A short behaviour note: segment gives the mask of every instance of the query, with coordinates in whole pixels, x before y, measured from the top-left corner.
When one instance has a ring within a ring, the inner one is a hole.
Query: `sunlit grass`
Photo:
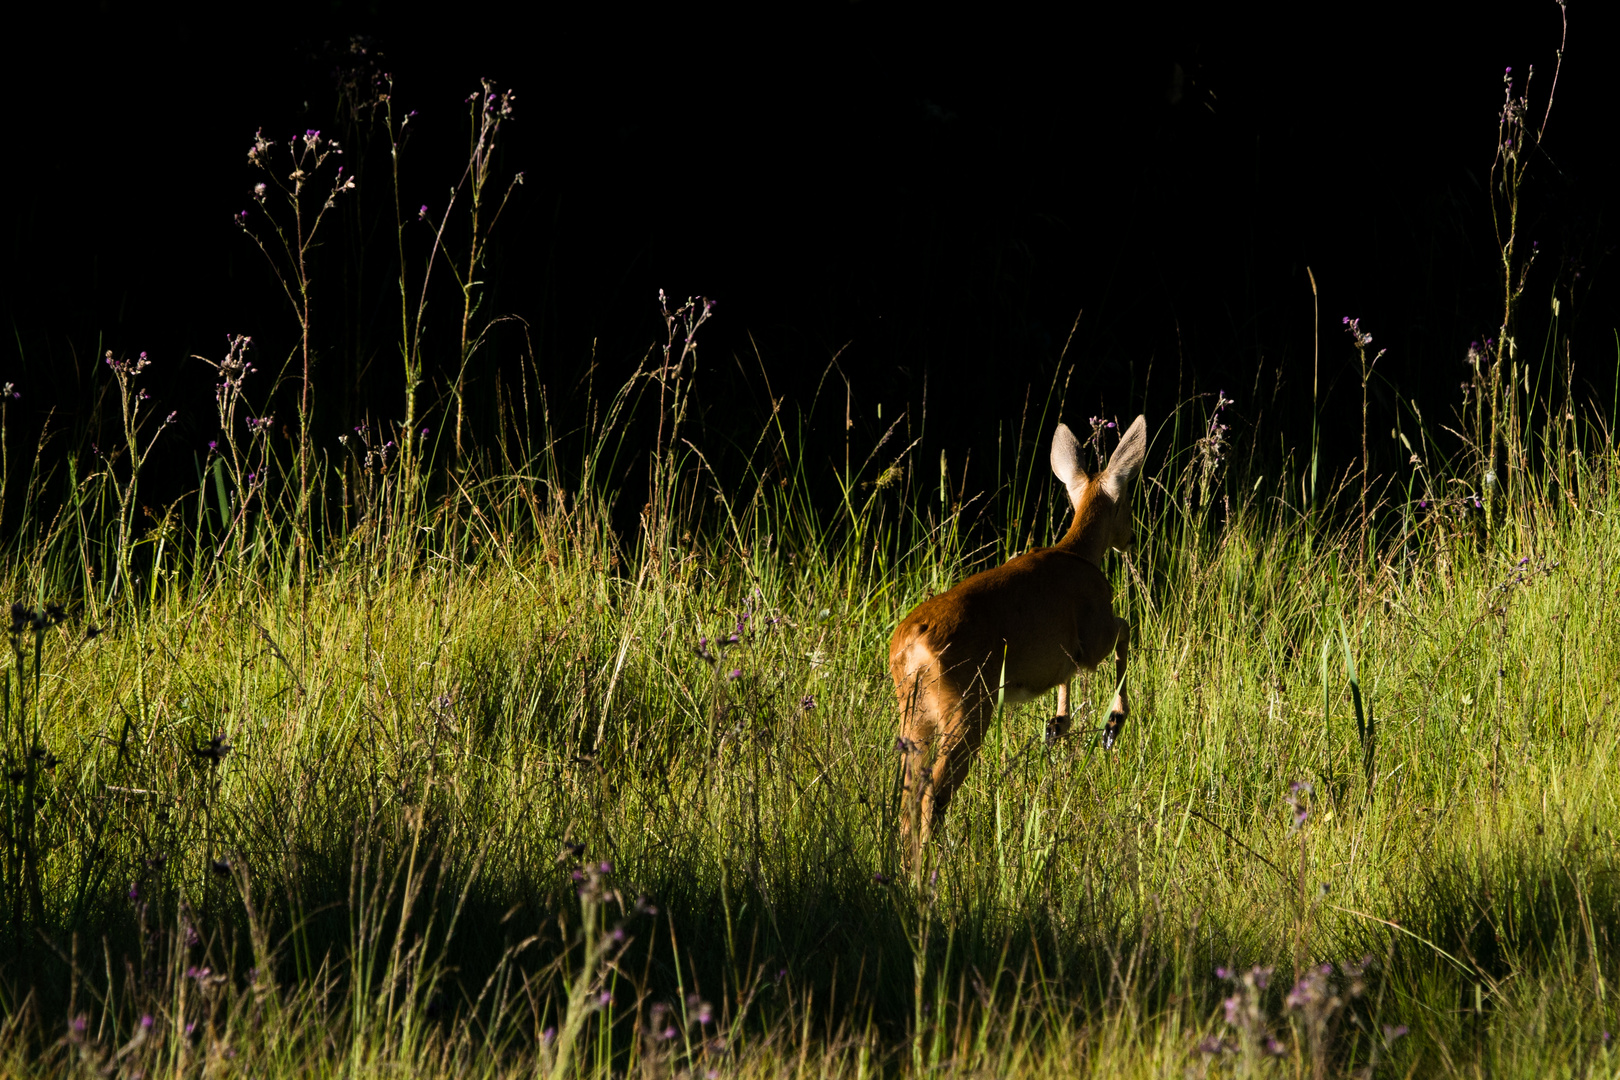
[[[894,625],[918,601],[1061,532],[1068,504],[1044,466],[1069,375],[978,455],[997,464],[991,491],[965,491],[967,471],[900,419],[870,446],[851,444],[851,402],[772,403],[768,417],[706,416],[693,402],[705,302],[662,308],[669,337],[615,394],[554,405],[531,363],[482,440],[464,414],[466,377],[496,323],[482,307],[480,195],[509,96],[472,97],[468,249],[440,248],[453,198],[421,266],[410,261],[396,197],[405,421],[314,444],[306,230],[270,256],[297,283],[298,371],[280,390],[252,383],[257,345],[238,335],[215,366],[219,430],[180,501],[149,509],[149,457],[175,418],[149,414],[140,358],[96,365],[113,418],[90,435],[15,459],[0,395],[0,491],[10,494],[0,574],[13,605],[0,681],[5,859],[0,905],[0,1065],[9,1075],[333,1075],[1618,1076],[1616,684],[1620,676],[1620,475],[1612,424],[1579,402],[1557,311],[1539,359],[1513,337],[1528,264],[1512,238],[1531,113],[1509,83],[1492,185],[1505,294],[1500,330],[1472,349],[1463,409],[1436,425],[1384,378],[1367,329],[1345,317],[1361,379],[1360,448],[1323,448],[1314,368],[1310,447],[1265,456],[1275,433],[1231,430],[1224,393],[1155,418],[1132,553],[1108,558],[1118,610],[1130,620],[1132,717],[1113,753],[1096,736],[1114,685],[1102,675],[1076,687],[1074,733],[1048,744],[1050,700],[1001,711],[922,866],[900,870],[895,704],[884,661]],[[418,412],[429,270],[454,266],[462,321],[450,398]],[[250,237],[277,235],[316,204],[300,183],[240,218]],[[1375,476],[1369,386],[1393,390],[1399,473]],[[397,162],[405,125],[386,96],[358,103]],[[296,436],[252,413],[298,392]],[[817,405],[844,419],[842,461],[829,460]],[[1109,420],[1092,418],[1090,453],[1106,454]]]
[[[1101,752],[1093,728],[1114,687],[1092,678],[1073,737],[1042,741],[1048,701],[1000,715],[924,871],[908,881],[896,860],[896,715],[883,661],[891,629],[908,608],[966,571],[961,510],[924,481],[863,490],[832,520],[805,514],[797,486],[747,481],[719,496],[696,463],[670,460],[664,530],[638,547],[607,530],[597,492],[565,488],[545,462],[477,484],[449,511],[378,472],[393,499],[300,576],[270,518],[222,558],[177,539],[144,563],[145,596],[81,600],[80,618],[41,628],[37,698],[30,626],[8,668],[7,768],[23,769],[33,723],[52,764],[37,763],[39,913],[23,901],[29,877],[15,839],[7,875],[6,1043],[14,1068],[278,1072],[720,1070],[725,1074],[952,1070],[989,1075],[1357,1071],[1544,1075],[1612,1070],[1616,807],[1615,458],[1600,442],[1485,529],[1469,505],[1384,507],[1373,561],[1274,486],[1203,507],[1172,451],[1139,504],[1139,550],[1109,566],[1133,626],[1133,717],[1116,753]],[[73,596],[48,553],[16,549],[8,567],[13,595]],[[1372,744],[1371,769],[1348,674],[1353,667]],[[1314,1007],[1303,975],[1335,964]],[[20,783],[11,785],[7,819],[18,836]]]

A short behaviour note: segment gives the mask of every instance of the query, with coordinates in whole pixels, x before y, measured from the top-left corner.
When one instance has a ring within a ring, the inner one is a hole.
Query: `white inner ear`
[[[1089,479],[1081,466],[1080,444],[1067,425],[1059,423],[1054,434],[1051,449],[1051,464],[1055,475],[1064,484],[1073,507],[1078,507],[1081,495]]]

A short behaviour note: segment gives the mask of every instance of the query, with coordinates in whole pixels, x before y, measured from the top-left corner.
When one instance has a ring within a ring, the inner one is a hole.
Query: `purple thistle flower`
[[[1234,995],[1226,998],[1223,1002],[1226,1023],[1234,1027],[1238,1024],[1242,1006],[1241,997]]]

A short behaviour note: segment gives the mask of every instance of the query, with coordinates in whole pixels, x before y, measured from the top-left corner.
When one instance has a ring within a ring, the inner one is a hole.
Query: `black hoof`
[[[1126,716],[1117,712],[1111,712],[1104,730],[1102,743],[1105,750],[1111,750],[1115,744],[1126,720]]]
[[[1055,715],[1047,721],[1045,729],[1045,742],[1050,745],[1068,734],[1072,723],[1072,718],[1068,715]]]

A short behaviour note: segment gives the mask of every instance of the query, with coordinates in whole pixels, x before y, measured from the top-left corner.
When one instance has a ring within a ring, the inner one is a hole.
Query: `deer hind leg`
[[[900,831],[900,849],[903,862],[909,867],[916,864],[922,847],[929,839],[933,824],[933,764],[940,732],[946,718],[939,711],[938,677],[925,666],[895,680],[901,721],[895,747],[901,756]]]
[[[898,749],[902,755],[903,783],[900,823],[902,857],[908,866],[916,865],[921,850],[940,827],[954,792],[965,778],[984,732],[983,695],[970,691],[964,695],[945,679],[930,684],[910,686],[901,694],[902,723]]]
[[[954,711],[953,720],[941,733],[932,771],[929,816],[929,832],[938,829],[955,791],[966,778],[973,759],[982,741],[988,717],[988,710],[982,695],[969,692]]]
[[[1117,634],[1115,646],[1117,692],[1110,708],[1110,712],[1103,736],[1104,749],[1112,749],[1129,715],[1128,695],[1126,685],[1126,672],[1128,649],[1129,626],[1125,619],[1120,618],[1116,620]]]
[[[1050,744],[1067,735],[1072,723],[1069,699],[1070,683],[1066,681],[1057,686],[1056,714],[1047,720],[1044,736],[1046,744]]]

